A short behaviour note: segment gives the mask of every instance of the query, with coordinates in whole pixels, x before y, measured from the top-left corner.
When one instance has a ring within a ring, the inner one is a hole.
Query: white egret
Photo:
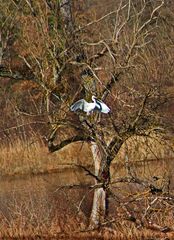
[[[87,113],[88,116],[91,112],[95,111],[98,111],[102,113],[106,113],[105,114],[109,113],[110,109],[105,103],[100,100],[99,100],[94,96],[92,96],[92,101],[94,102],[88,102],[84,99],[81,99],[76,102],[72,105],[71,104],[70,110],[73,111],[81,110]]]

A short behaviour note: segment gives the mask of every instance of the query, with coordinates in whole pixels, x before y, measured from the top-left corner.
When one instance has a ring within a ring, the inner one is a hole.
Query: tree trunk
[[[0,67],[2,65],[3,53],[3,47],[2,36],[0,32]]]
[[[62,0],[61,3],[60,8],[61,6],[61,12],[63,17],[64,23],[66,29],[69,33],[73,31],[74,27],[72,15],[72,1],[70,0]]]
[[[106,204],[107,200],[106,195],[106,191],[103,187],[96,188],[94,191],[93,204],[90,219],[89,228],[91,229],[98,228],[104,220],[105,219],[106,209]],[[103,152],[97,144],[98,143],[91,143],[91,149],[93,157],[95,170],[95,174],[97,177],[101,177],[99,176],[100,174],[102,165],[102,161],[105,154]],[[95,182],[97,184],[99,183],[96,179]]]

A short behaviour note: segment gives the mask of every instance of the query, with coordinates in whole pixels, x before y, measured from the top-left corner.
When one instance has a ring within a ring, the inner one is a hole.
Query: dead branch
[[[160,188],[158,188],[151,183],[148,182],[148,181],[132,176],[127,176],[129,177],[124,177],[115,179],[115,180],[110,183],[112,185],[118,183],[135,183],[143,186],[147,188],[149,188],[149,192],[153,194],[158,193],[162,193],[162,189]]]
[[[16,80],[34,80],[33,77],[34,76],[26,76],[21,73],[22,72],[17,71],[13,71],[9,70],[2,66],[0,66],[0,77],[13,79]]]
[[[160,4],[154,9],[153,10],[150,17],[147,21],[142,24],[143,25],[139,27],[137,34],[139,34],[149,23],[153,20],[154,16],[159,9],[164,5],[164,1],[162,0]]]
[[[61,190],[66,189],[73,189],[71,188],[75,189],[84,188],[88,188],[91,186],[88,184],[68,184],[70,185],[65,185],[57,187],[55,191],[54,190],[55,193]]]
[[[174,230],[174,228],[173,228],[166,226],[161,226],[155,223],[150,222],[144,226],[148,229],[149,229],[162,232],[165,233],[169,232],[173,232]]]
[[[111,91],[115,84],[119,81],[119,77],[121,76],[121,72],[120,72],[116,74],[112,74],[112,76],[110,80],[106,85],[103,91],[102,95],[101,99],[102,97],[102,100],[105,100],[108,95]]]
[[[131,123],[131,129],[135,129],[135,127],[137,123],[141,117],[145,108],[147,100],[149,96],[150,91],[150,89],[146,95],[145,95],[143,100],[141,104],[141,106],[134,121]]]
[[[75,166],[82,169],[86,172],[88,173],[86,174],[92,177],[96,180],[97,180],[98,183],[102,182],[101,181],[98,176],[97,176],[93,173],[87,168],[86,167],[81,165],[75,164]]]
[[[76,142],[83,141],[90,142],[94,140],[90,137],[89,136],[77,135],[62,141],[61,142],[60,144],[54,145],[53,141],[54,139],[55,138],[47,139],[49,152],[53,152],[57,151],[70,144]]]
[[[88,23],[85,25],[80,27],[76,30],[74,31],[77,32],[82,31],[84,29],[90,26],[99,22],[112,15],[116,13],[115,9],[114,11],[108,13],[100,18]]]
[[[145,210],[144,214],[142,218],[143,221],[147,216],[148,212],[154,204],[158,201],[158,197],[155,198],[150,202]]]

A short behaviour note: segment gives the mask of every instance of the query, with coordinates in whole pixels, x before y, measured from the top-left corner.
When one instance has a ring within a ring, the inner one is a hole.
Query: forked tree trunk
[[[106,212],[106,192],[103,187],[99,187],[94,190],[94,194],[93,201],[92,209],[90,219],[89,228],[92,229],[99,227],[100,225],[104,220]],[[98,176],[99,176],[101,168],[102,162],[103,154],[99,147],[98,147],[97,143],[91,143],[91,151],[93,156],[95,171],[95,175]],[[95,181],[96,185],[98,182],[96,179]]]

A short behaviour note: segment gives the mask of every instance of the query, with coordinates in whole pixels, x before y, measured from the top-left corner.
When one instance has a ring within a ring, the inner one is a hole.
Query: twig
[[[74,165],[76,166],[83,169],[86,173],[87,171],[87,175],[91,176],[96,180],[98,180],[96,181],[100,183],[101,181],[98,176],[97,176],[94,174],[88,169],[84,166],[76,164]]]

